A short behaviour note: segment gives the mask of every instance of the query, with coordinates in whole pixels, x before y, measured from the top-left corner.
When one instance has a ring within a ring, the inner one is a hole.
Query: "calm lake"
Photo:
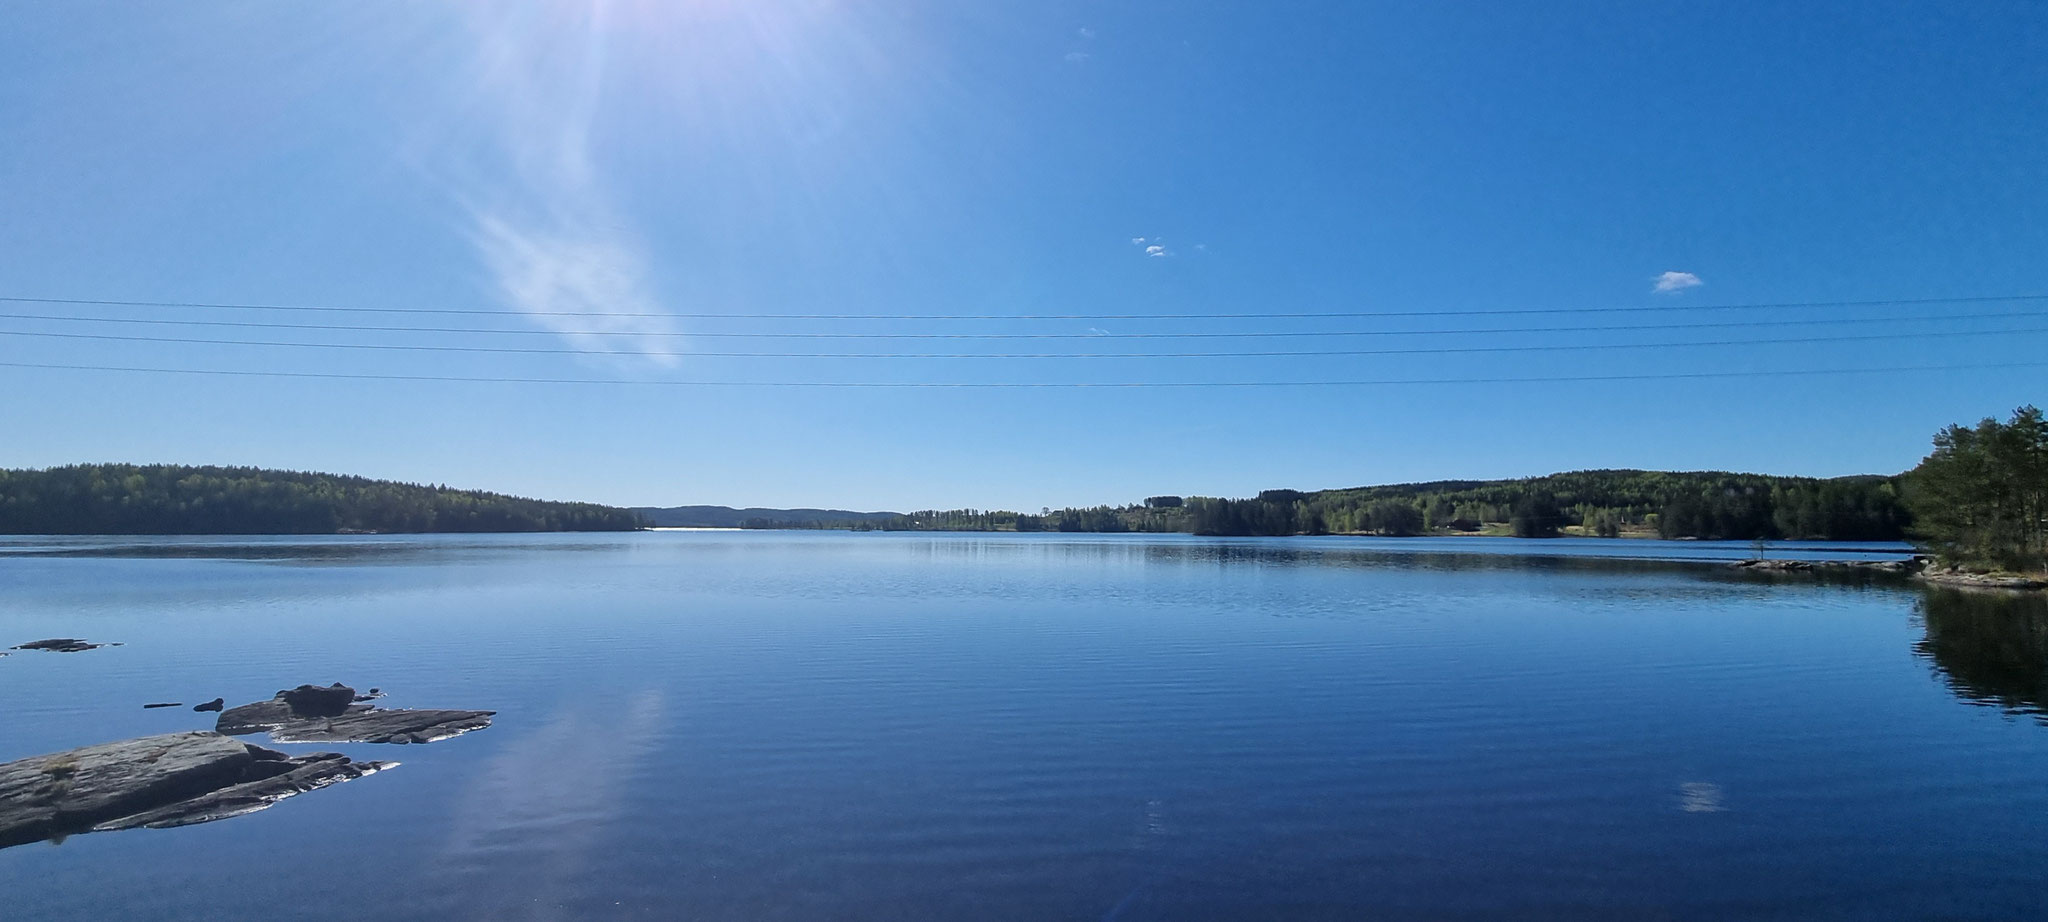
[[[402,767],[233,820],[173,830],[92,834],[0,851],[0,916],[9,919],[848,919],[1887,918],[2024,919],[2048,910],[2048,601],[1736,574],[1718,563],[1750,556],[1748,544],[1574,540],[1199,539],[1177,536],[672,533],[301,538],[0,538],[0,647],[56,635],[125,643],[78,654],[20,652],[0,659],[0,761],[135,735],[212,727],[212,716],[144,702],[256,701],[301,682],[382,687],[386,705],[497,709],[495,727],[426,746],[278,746],[400,760]],[[1895,558],[1898,547],[1835,551],[1780,544],[1772,556]]]

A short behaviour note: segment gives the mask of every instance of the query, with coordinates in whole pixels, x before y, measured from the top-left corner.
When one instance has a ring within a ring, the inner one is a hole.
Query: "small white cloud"
[[[1146,237],[1132,237],[1131,242],[1135,245],[1143,246],[1146,243],[1147,239]]]
[[[1085,62],[1093,56],[1085,52],[1074,51],[1066,54],[1064,57],[1067,62],[1077,64]]]
[[[1146,255],[1154,257],[1162,257],[1168,255],[1167,249],[1161,245],[1152,245],[1145,248]]]
[[[1096,33],[1092,28],[1083,27],[1078,30],[1079,37],[1085,40],[1092,40],[1096,38]]]
[[[1703,281],[1696,275],[1690,272],[1666,271],[1654,279],[1654,291],[1660,293],[1673,293],[1703,285]]]

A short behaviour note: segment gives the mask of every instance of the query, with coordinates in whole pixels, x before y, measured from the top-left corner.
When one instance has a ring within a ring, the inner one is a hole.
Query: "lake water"
[[[134,735],[211,727],[211,714],[140,708],[147,701],[254,701],[301,682],[383,687],[386,705],[498,709],[494,728],[426,746],[278,747],[402,760],[402,767],[214,825],[81,836],[0,851],[0,916],[9,919],[879,919],[2044,918],[2048,907],[2048,602],[1730,573],[1747,543],[1476,539],[1207,539],[1137,536],[661,533],[609,535],[0,540],[0,646],[56,635],[125,643],[79,654],[17,653],[0,661],[0,761]],[[1896,546],[1850,553],[1779,544],[1772,555],[1896,557]]]

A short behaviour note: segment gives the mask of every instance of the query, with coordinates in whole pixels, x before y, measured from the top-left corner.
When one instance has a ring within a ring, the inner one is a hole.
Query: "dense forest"
[[[2006,423],[1988,417],[1973,427],[1951,425],[1935,435],[1933,452],[1910,473],[1910,501],[1918,516],[1916,531],[1948,562],[2020,570],[2048,569],[2048,422],[2040,408],[2028,406],[2017,409]]]
[[[0,470],[0,534],[327,534],[349,532],[501,532],[630,530],[641,526],[639,517],[627,510],[591,504],[540,501],[490,493],[338,475],[234,467],[98,464],[35,470]]]
[[[972,509],[917,512],[880,521],[838,523],[840,527],[889,530],[1124,532],[1183,532],[1206,535],[1371,534],[1394,536],[1472,534],[1554,537],[1564,534],[1750,540],[1758,539],[1897,540],[1913,519],[1902,502],[1899,479],[1876,476],[1819,479],[1712,472],[1599,470],[1502,481],[1444,481],[1317,491],[1269,490],[1245,499],[1161,495],[1132,505],[1042,510],[1038,514]]]
[[[1126,532],[1185,532],[1204,535],[1374,534],[1387,536],[1489,534],[1539,538],[1572,535],[1755,540],[1923,540],[1951,565],[2021,571],[2048,570],[2048,419],[2039,408],[2026,405],[2006,419],[1946,427],[1934,437],[1934,450],[1913,470],[1897,477],[1867,476],[1820,479],[1717,472],[1579,471],[1518,480],[1425,482],[1318,491],[1268,490],[1248,499],[1158,496],[1127,506],[1042,510],[1038,515],[986,510],[927,511],[857,526],[882,529]]]
[[[898,513],[805,508],[783,509],[752,507],[742,508],[708,505],[669,507],[631,507],[628,511],[636,513],[652,527],[795,529],[847,528],[854,523],[866,521],[878,522],[896,517]]]

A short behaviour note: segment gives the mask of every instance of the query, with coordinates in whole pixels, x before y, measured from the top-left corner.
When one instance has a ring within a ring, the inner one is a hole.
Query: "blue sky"
[[[122,459],[320,469],[613,503],[1021,508],[1436,478],[1518,476],[1589,467],[1708,468],[1819,475],[1898,471],[1918,461],[1934,429],[2048,398],[2048,368],[1982,368],[1837,376],[1570,381],[1542,378],[2040,362],[2048,333],[1952,334],[2048,327],[2043,301],[1711,311],[1700,306],[2048,294],[2048,9],[2036,3],[989,3],[762,0],[280,3],[16,4],[0,50],[0,296],[487,311],[499,314],[328,313],[0,302],[0,332],[675,353],[661,356],[328,349],[0,335],[0,363],[616,381],[582,385],[222,376],[0,367],[0,467]],[[1656,344],[1788,337],[1822,342],[1416,355],[1169,358],[789,358],[712,356],[712,352],[1241,352]],[[897,389],[698,387],[648,382],[1243,382],[1479,378],[1532,381],[1301,388]],[[1253,315],[1222,320],[786,320],[765,314]],[[1297,319],[1273,313],[1567,309],[1653,307],[1653,313]],[[518,330],[507,335],[91,322],[89,318]],[[793,339],[718,335],[772,332],[1061,334],[1047,339]],[[1483,328],[1515,333],[1156,339],[1128,333],[1398,332]],[[1531,332],[1532,327],[1767,322],[1768,326]]]

